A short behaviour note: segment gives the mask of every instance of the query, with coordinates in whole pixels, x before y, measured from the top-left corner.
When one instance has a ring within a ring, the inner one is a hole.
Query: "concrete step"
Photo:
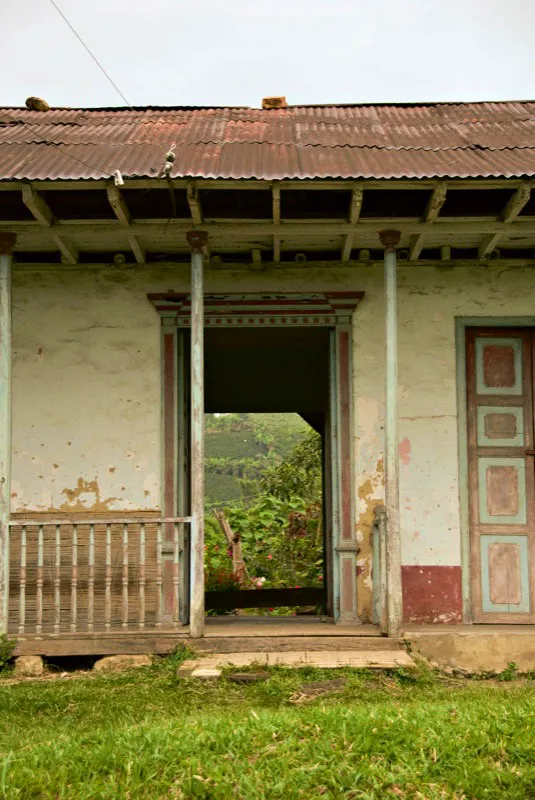
[[[345,667],[356,668],[389,669],[403,667],[414,667],[415,663],[408,653],[404,651],[380,650],[356,650],[318,651],[296,650],[285,652],[261,651],[208,654],[203,658],[185,661],[178,669],[178,674],[184,677],[219,677],[215,674],[202,675],[197,672],[210,673],[219,671],[226,667],[246,667],[254,665],[267,666],[278,666],[294,668],[309,667],[332,669]]]
[[[197,652],[214,653],[263,652],[322,651],[399,651],[404,649],[402,640],[376,636],[362,636],[346,635],[330,636],[325,636],[227,636],[208,637],[188,641],[189,646]]]

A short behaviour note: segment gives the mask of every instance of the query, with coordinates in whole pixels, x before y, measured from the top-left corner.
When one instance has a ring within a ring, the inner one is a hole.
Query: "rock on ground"
[[[141,655],[119,655],[109,656],[99,659],[94,665],[93,669],[98,672],[119,671],[146,666],[150,666],[152,662],[151,656],[147,654]]]
[[[37,677],[42,675],[45,670],[44,662],[41,656],[19,656],[15,661],[15,675],[21,677]]]

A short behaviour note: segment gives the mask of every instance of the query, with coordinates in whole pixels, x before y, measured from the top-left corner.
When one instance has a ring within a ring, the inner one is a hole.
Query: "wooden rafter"
[[[192,181],[187,186],[187,199],[193,224],[195,225],[199,225],[203,224],[203,215],[197,187]]]
[[[499,241],[502,237],[502,233],[496,233],[494,234],[489,234],[483,237],[478,249],[478,255],[480,259],[487,257],[496,247]]]
[[[69,264],[77,264],[79,260],[78,251],[62,236],[52,231],[51,236],[61,253],[63,262]]]
[[[527,181],[526,181],[516,190],[507,204],[502,214],[502,220],[506,223],[511,223],[515,220],[529,200],[531,195],[532,183]]]
[[[410,241],[409,258],[410,261],[416,261],[419,257],[425,243],[425,234],[417,234],[412,236]]]
[[[359,186],[353,188],[348,218],[351,225],[356,226],[359,220],[363,199],[363,188]],[[346,234],[342,250],[341,259],[344,262],[349,261],[353,245],[355,232],[351,231]]]
[[[262,257],[261,250],[258,248],[254,248],[252,251],[252,262],[253,266],[257,268],[261,267],[262,263]]]
[[[52,211],[46,202],[38,192],[34,188],[31,184],[23,184],[22,189],[22,198],[24,203],[29,210],[40,225],[51,227],[55,224],[55,218]]]
[[[146,257],[145,252],[143,248],[140,244],[138,238],[132,234],[128,236],[130,246],[136,260],[137,264],[146,264]]]
[[[109,203],[117,218],[122,224],[127,226],[131,224],[131,215],[123,196],[119,188],[113,184],[107,186],[107,194]]]
[[[272,211],[273,223],[279,225],[281,220],[280,205],[280,187],[277,183],[272,186]],[[274,234],[273,239],[273,259],[274,263],[279,263],[281,255],[281,238],[279,234]]]
[[[446,199],[447,188],[447,184],[443,183],[439,183],[435,187],[430,198],[423,218],[425,222],[432,223],[436,221],[438,217]]]

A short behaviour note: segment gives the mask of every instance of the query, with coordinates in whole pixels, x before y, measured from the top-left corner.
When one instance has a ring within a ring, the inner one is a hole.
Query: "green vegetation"
[[[10,639],[4,634],[0,634],[0,673],[9,665],[13,652],[15,648],[16,644],[15,640]]]
[[[376,674],[365,671],[274,670],[268,682],[241,686],[230,682],[204,683],[177,678],[172,661],[122,675],[14,683],[0,680],[0,798],[40,798],[44,800],[162,800],[170,798],[223,800],[378,800],[401,798],[412,800],[527,800],[535,798],[535,695],[532,681],[463,681],[422,671],[413,675],[402,671]],[[333,693],[302,701],[306,682],[346,677],[339,694]]]
[[[273,457],[257,468],[255,479],[250,476],[241,482],[247,484],[249,499],[225,504],[224,511],[233,532],[240,535],[249,579],[248,588],[321,587],[323,582],[321,437],[307,426],[306,432],[301,434],[284,459]],[[208,590],[222,590],[239,588],[239,582],[232,571],[231,551],[214,516],[208,514],[206,520],[205,549],[206,586]]]
[[[281,461],[310,429],[307,424],[298,414],[286,414],[267,413],[263,414],[228,414],[216,416],[208,413],[205,418],[206,432],[205,446],[206,466],[206,493],[208,505],[222,505],[237,500],[246,498],[251,489],[243,480],[256,481],[262,468]]]

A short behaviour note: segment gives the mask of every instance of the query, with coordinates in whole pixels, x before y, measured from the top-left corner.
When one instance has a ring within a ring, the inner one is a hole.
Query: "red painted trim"
[[[408,623],[462,623],[462,579],[460,566],[412,566],[402,566],[402,588],[404,621]]]
[[[352,487],[351,482],[351,454],[350,415],[350,347],[349,332],[343,331],[338,334],[339,397],[340,401],[340,442],[341,474],[341,540],[352,540],[351,500]]]
[[[174,516],[176,509],[176,483],[175,479],[176,459],[175,423],[177,410],[176,405],[176,339],[174,333],[165,333],[163,339],[163,378],[164,448],[164,516]]]

